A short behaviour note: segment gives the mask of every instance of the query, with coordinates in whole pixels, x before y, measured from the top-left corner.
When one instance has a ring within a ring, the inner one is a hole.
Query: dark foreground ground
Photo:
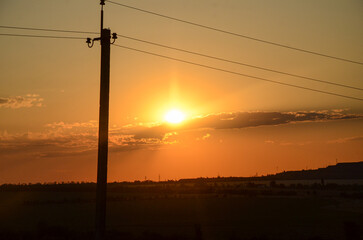
[[[107,221],[108,239],[126,239],[131,240],[158,239],[162,240],[169,239],[226,239],[230,240],[245,239],[249,240],[292,239],[304,239],[319,240],[324,239],[355,240],[362,239],[363,230],[363,189],[361,185],[342,185],[332,184],[323,186],[319,184],[306,185],[300,184],[279,184],[273,181],[268,183],[232,182],[227,183],[198,181],[184,183],[178,182],[156,183],[149,182],[139,183],[117,183],[109,184]],[[0,239],[93,239],[95,204],[95,184],[52,184],[48,185],[15,186],[5,185],[0,186]]]

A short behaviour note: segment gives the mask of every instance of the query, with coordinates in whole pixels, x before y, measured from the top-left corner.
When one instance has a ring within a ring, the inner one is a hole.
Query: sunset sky
[[[219,71],[112,46],[111,51],[110,94],[109,181],[158,180],[160,174],[161,180],[200,177],[265,175],[283,171],[319,168],[339,162],[363,162],[363,101],[345,98],[277,84]],[[19,34],[80,37],[84,39],[60,39],[0,36],[0,183],[16,183],[66,181],[96,181],[100,67],[100,46],[97,42],[92,48],[88,48],[85,39],[97,35],[21,30],[0,27],[0,34]],[[182,23],[106,2],[104,26],[119,34],[116,44],[217,68],[285,83],[362,99],[362,90],[331,85],[230,63],[160,47],[125,38],[121,35],[269,69],[363,89],[363,65],[305,53]],[[181,1],[143,0],[112,0],[119,3],[231,32],[362,63],[363,59],[363,2],[359,0],[342,1],[338,0],[305,1],[289,0],[264,1],[256,0],[185,0]],[[0,26],[55,29],[98,32],[100,28],[100,6],[98,0],[0,0]],[[185,119],[179,123],[167,123],[164,116],[172,109],[180,111]]]

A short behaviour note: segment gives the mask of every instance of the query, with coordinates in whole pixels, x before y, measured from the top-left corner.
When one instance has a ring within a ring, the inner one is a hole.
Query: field
[[[363,215],[362,187],[358,185],[341,186],[334,184],[323,186],[317,184],[311,185],[296,185],[286,186],[272,181],[268,184],[204,182],[199,181],[185,183],[175,182],[155,183],[149,182],[109,184],[107,221],[108,239],[234,239],[316,239],[359,239],[362,233]],[[0,239],[93,239],[95,202],[94,184],[51,184],[49,185],[13,186],[1,186],[0,191]]]

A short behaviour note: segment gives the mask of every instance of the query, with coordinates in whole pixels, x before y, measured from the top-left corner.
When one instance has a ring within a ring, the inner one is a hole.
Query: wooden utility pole
[[[106,209],[107,181],[108,148],[108,134],[109,112],[109,88],[110,80],[109,82],[110,60],[110,45],[111,31],[108,29],[102,29],[101,34],[101,69],[100,92],[99,126],[98,156],[97,181],[96,211],[96,240],[103,240],[105,233]]]
[[[108,153],[108,136],[109,114],[109,100],[110,78],[110,56],[111,34],[111,29],[103,29],[103,5],[105,5],[105,0],[100,0],[101,10],[101,37],[92,39],[90,38],[87,39],[88,46],[92,48],[94,41],[100,40],[101,44],[101,63],[100,86],[99,124],[98,154],[97,180],[96,199],[96,219],[95,223],[96,233],[96,240],[105,240],[106,224],[106,210],[107,188],[107,175]],[[117,37],[117,33],[113,33],[111,38],[115,41]]]

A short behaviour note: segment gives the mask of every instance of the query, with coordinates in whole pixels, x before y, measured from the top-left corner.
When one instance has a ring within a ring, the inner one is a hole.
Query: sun
[[[167,121],[169,123],[175,124],[180,123],[185,119],[185,115],[179,110],[174,109],[167,112],[164,117],[165,121]]]

